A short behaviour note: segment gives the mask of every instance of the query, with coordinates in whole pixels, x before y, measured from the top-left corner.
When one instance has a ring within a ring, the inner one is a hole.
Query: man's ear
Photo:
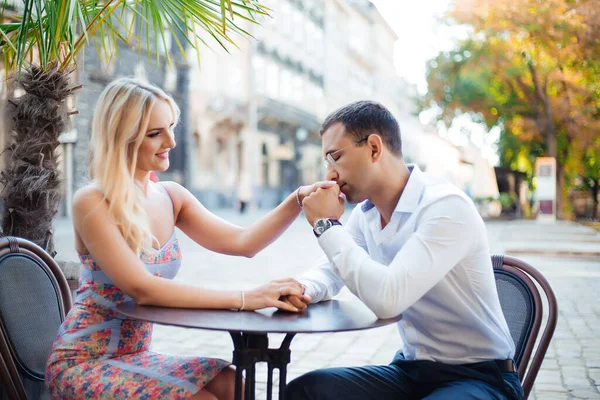
[[[384,145],[381,136],[377,134],[371,134],[367,140],[367,145],[370,148],[372,161],[374,162],[378,161],[381,156],[383,152],[383,147]]]

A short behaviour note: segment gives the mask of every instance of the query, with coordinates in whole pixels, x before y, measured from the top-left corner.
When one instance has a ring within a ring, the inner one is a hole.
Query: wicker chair
[[[25,239],[13,237],[0,238],[0,398],[18,399],[39,399],[48,397],[44,382],[45,365],[53,342],[60,326],[72,304],[71,296],[67,282],[56,262],[40,247]]]
[[[526,399],[530,393],[556,327],[558,310],[556,297],[550,285],[540,272],[530,265],[514,257],[499,255],[493,255],[492,260],[498,292],[502,309],[516,347],[515,356],[515,361]],[[534,348],[540,332],[544,312],[541,294],[543,290],[548,306],[546,323],[542,335],[534,353]]]

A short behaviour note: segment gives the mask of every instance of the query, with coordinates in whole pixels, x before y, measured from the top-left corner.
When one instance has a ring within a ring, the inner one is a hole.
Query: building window
[[[279,73],[280,69],[279,66],[272,61],[268,61],[267,64],[266,89],[267,95],[273,98],[279,98]]]
[[[230,70],[227,75],[229,76],[227,88],[227,93],[233,97],[235,97],[239,92],[240,88],[242,84],[242,73],[240,68],[237,64],[231,63],[230,66]]]
[[[280,13],[279,17],[280,25],[280,32],[285,36],[291,36],[292,32],[292,28],[293,22],[291,5],[286,1],[282,1],[280,5]]]
[[[252,65],[254,70],[255,84],[255,89],[257,93],[265,94],[266,90],[266,73],[265,69],[266,65],[265,60],[261,55],[255,55],[252,60]]]
[[[296,73],[294,74],[293,75],[292,81],[293,99],[298,103],[302,103],[304,99],[305,101],[304,90],[304,86],[306,86],[308,82],[304,80],[302,76]]]
[[[304,28],[306,24],[304,20],[303,16],[299,10],[295,9],[293,11],[293,17],[292,19],[293,23],[294,41],[299,44],[303,43]]]
[[[324,92],[322,87],[318,85],[314,85],[315,91],[315,95],[316,101],[321,101],[324,97]]]
[[[323,31],[317,28],[316,33],[316,40],[315,40],[317,45],[316,48],[316,56],[319,58],[323,58],[324,54],[324,38]]]
[[[292,98],[293,94],[293,90],[292,75],[291,71],[285,68],[281,68],[280,96],[282,100],[288,101]]]

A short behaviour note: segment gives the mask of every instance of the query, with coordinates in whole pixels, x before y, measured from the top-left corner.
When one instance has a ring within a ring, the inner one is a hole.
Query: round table
[[[401,319],[401,315],[388,319],[379,319],[361,302],[356,297],[348,300],[332,300],[310,305],[304,312],[296,313],[285,312],[272,308],[255,311],[216,310],[198,309],[186,309],[136,305],[132,303],[126,303],[118,307],[118,311],[129,318],[167,325],[229,332],[234,343],[233,359],[232,363],[236,366],[236,378],[235,399],[241,399],[242,385],[242,372],[246,369],[246,381],[245,400],[255,400],[255,363],[266,362],[268,368],[267,399],[272,400],[272,381],[273,369],[277,368],[280,372],[279,399],[284,400],[287,365],[291,358],[290,344],[296,333],[319,333],[349,331],[375,328],[396,322]],[[268,333],[285,333],[286,335],[279,348],[269,349]]]

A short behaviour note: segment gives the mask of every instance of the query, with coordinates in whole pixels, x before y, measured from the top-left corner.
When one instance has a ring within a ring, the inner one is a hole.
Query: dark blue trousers
[[[295,379],[288,384],[286,392],[286,400],[369,400],[429,399],[433,400],[452,399],[501,399],[520,400],[524,399],[523,390],[516,372],[508,372],[502,373],[493,361],[464,365],[452,365],[429,361],[413,361],[405,360],[402,354],[398,353],[390,365],[324,369],[310,372]]]

